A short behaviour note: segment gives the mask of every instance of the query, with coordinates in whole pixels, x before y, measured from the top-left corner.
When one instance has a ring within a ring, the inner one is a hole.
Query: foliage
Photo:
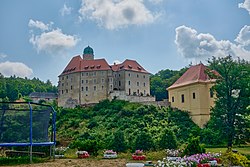
[[[228,152],[222,155],[222,160],[224,165],[229,166],[243,166],[243,167],[247,166],[248,161],[247,157],[242,155],[238,153],[234,153],[231,151],[229,152]]]
[[[37,78],[30,79],[26,78],[22,78],[14,76],[8,77],[4,77],[4,76],[0,74],[0,99],[3,98],[8,97],[10,101],[14,101],[20,98],[20,97],[27,96],[31,93],[34,92],[57,92],[57,87],[52,85],[52,84],[49,80],[46,82],[44,82],[40,80]]]
[[[98,155],[97,153],[100,148],[100,143],[97,142],[99,141],[93,140],[88,139],[83,141],[77,140],[76,141],[72,143],[71,148],[76,148],[80,151],[88,151],[89,153],[94,155],[94,156]]]
[[[177,143],[181,143],[185,142],[189,135],[195,135],[197,125],[194,124],[187,113],[178,110],[174,111],[169,108],[158,108],[152,105],[148,106],[137,103],[131,103],[119,100],[104,100],[92,107],[76,108],[73,109],[57,108],[57,120],[56,124],[57,130],[57,140],[66,147],[68,143],[78,140],[83,141],[89,139],[98,141],[100,144],[100,149],[112,149],[116,151],[121,151],[141,149],[145,150],[152,150],[159,148],[158,144],[165,129],[171,129],[174,133],[178,135],[177,139]],[[141,141],[144,141],[148,139],[147,149],[135,147],[141,145],[146,145]],[[135,138],[140,138],[141,132],[146,133],[146,136],[140,141]]]
[[[166,88],[172,85],[187,69],[188,68],[184,68],[179,71],[171,70],[168,69],[159,71],[159,72],[154,75],[153,74],[150,78],[150,94],[154,96],[156,96],[156,100],[159,101],[164,99],[168,99],[168,94],[166,90]]]
[[[245,141],[249,140],[250,131],[250,121],[247,117],[250,115],[250,110],[247,110],[247,106],[249,106],[250,94],[250,64],[243,60],[238,59],[237,61],[234,61],[231,56],[223,58],[213,58],[209,63],[211,69],[216,71],[221,75],[215,75],[215,72],[208,71],[209,76],[212,78],[216,78],[216,84],[212,88],[216,93],[216,97],[215,106],[212,108],[210,128],[216,132],[221,134],[221,139],[226,138],[228,147],[232,147],[233,142],[241,143]]]
[[[148,133],[144,131],[140,132],[137,136],[135,140],[135,144],[134,149],[138,149],[148,151],[155,148],[154,146],[154,142],[151,135]]]
[[[113,140],[112,139],[110,147],[116,151],[119,152],[124,152],[127,148],[126,141],[125,143],[124,133],[122,131],[118,131],[114,133]]]
[[[159,144],[159,148],[162,149],[176,149],[177,147],[177,140],[175,134],[171,131],[173,130],[167,129],[165,129],[165,130],[160,138]]]
[[[193,138],[189,139],[189,141],[183,152],[183,155],[190,155],[202,153],[205,153],[205,148],[199,144],[200,140],[199,137],[195,137],[197,138]]]

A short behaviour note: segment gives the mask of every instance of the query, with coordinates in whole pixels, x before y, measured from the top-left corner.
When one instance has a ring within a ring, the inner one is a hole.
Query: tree
[[[153,149],[154,149],[154,143],[151,135],[148,133],[144,131],[143,131],[139,133],[135,140],[135,149],[145,150],[146,151]]]
[[[210,61],[208,61],[211,69],[216,71],[220,74],[216,76],[214,72],[208,72],[208,76],[216,78],[216,83],[212,88],[216,93],[216,98],[215,105],[212,109],[211,116],[211,120],[214,122],[213,127],[219,130],[226,137],[227,143],[228,148],[232,147],[233,143],[237,140],[247,140],[247,134],[249,134],[250,123],[247,117],[250,113],[246,106],[249,106],[250,96],[250,64],[243,60],[233,60],[231,56],[228,56],[224,58],[214,58]]]
[[[172,130],[168,129],[165,129],[164,133],[161,136],[161,138],[159,142],[159,147],[162,149],[176,149],[177,147],[177,140],[175,135]]]
[[[126,144],[123,132],[122,131],[118,131],[114,133],[113,140],[111,143],[111,148],[118,152],[123,152],[125,151],[127,147],[126,148]]]

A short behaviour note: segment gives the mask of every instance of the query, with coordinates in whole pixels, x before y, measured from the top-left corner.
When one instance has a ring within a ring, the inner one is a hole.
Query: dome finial
[[[89,54],[93,55],[94,53],[93,49],[88,45],[85,49],[84,48],[83,54]]]

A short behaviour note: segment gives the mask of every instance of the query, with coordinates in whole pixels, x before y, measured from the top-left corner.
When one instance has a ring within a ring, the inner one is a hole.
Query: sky
[[[201,62],[206,64],[208,59],[215,57],[222,57],[230,55],[235,58],[240,57],[241,59],[250,60],[250,0],[44,0],[40,1],[28,0],[0,0],[0,72],[6,77],[15,75],[21,77],[38,78],[44,81],[50,80],[55,85],[57,85],[58,77],[72,58],[78,55],[82,55],[83,49],[89,45],[94,51],[95,59],[105,58],[110,65],[116,62],[122,62],[127,59],[135,60],[149,72],[154,74],[161,70],[169,69],[178,70],[191,64],[196,64]]]

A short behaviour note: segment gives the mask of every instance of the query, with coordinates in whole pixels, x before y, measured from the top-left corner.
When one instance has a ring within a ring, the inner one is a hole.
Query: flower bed
[[[111,150],[106,150],[104,153],[104,158],[117,158],[117,153],[115,151]]]
[[[179,157],[177,159],[177,157],[173,159],[171,158],[164,158],[163,161],[158,161],[158,164],[157,162],[156,167],[171,166],[180,166],[187,167],[191,166],[204,167],[217,166],[218,161],[216,160],[220,160],[217,158],[221,155],[219,154],[212,154],[208,153],[206,154],[202,153],[204,154],[196,154],[189,156],[184,156],[183,158]]]
[[[144,156],[143,154],[143,150],[136,150],[134,154],[132,155],[132,159],[135,160],[145,160],[146,158],[145,154]]]
[[[76,153],[78,156],[78,158],[88,158],[89,156],[88,152],[86,151],[77,151]]]

